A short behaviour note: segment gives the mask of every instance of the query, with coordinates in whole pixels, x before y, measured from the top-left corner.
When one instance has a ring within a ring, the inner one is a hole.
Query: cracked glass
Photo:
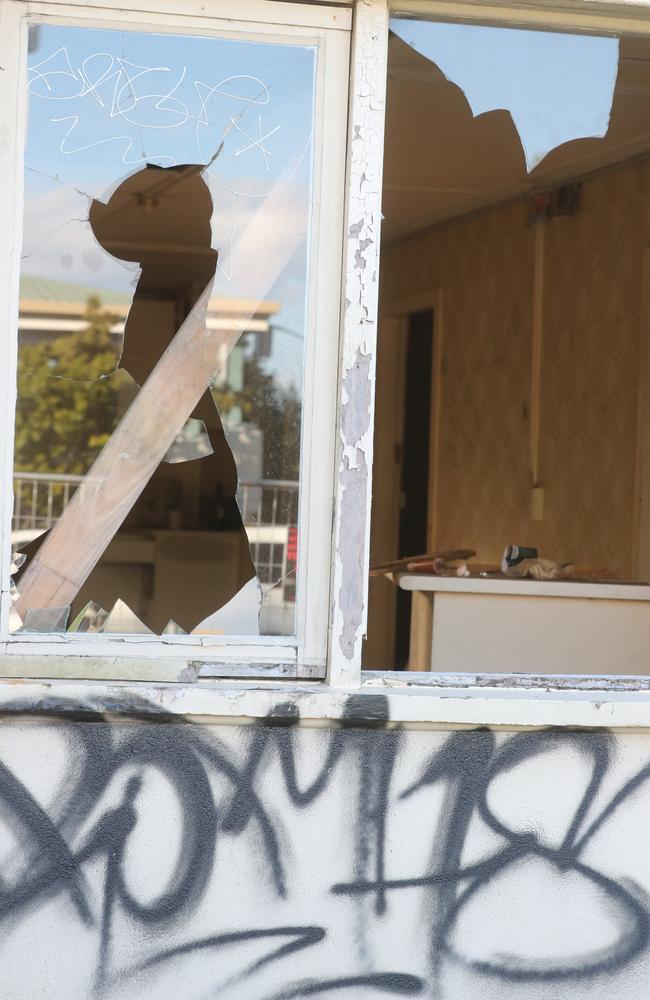
[[[24,224],[21,274],[12,541],[14,630],[125,634],[294,635],[299,526],[300,450],[312,171],[316,47],[267,41],[86,29],[41,24],[30,28]]]

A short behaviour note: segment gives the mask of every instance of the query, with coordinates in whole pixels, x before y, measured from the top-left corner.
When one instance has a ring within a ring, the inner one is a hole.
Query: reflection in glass
[[[15,570],[15,626],[49,631],[54,609],[71,631],[225,634],[294,634],[297,525],[315,50],[303,46],[42,26],[32,29],[28,72],[29,106],[16,429],[14,530]]]

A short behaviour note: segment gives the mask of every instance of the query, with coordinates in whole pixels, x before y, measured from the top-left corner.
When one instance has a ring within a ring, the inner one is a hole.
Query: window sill
[[[162,646],[154,647],[148,649],[120,650],[118,645],[110,654],[105,651],[97,653],[72,648],[60,653],[28,646],[0,655],[0,681],[29,678],[33,679],[108,682],[192,683],[201,680],[227,678],[298,680],[324,677],[324,666],[286,661],[272,655],[262,661],[259,648],[254,659],[244,649],[241,656],[223,656],[215,650],[211,659],[195,659],[177,652],[176,657]]]
[[[557,678],[461,676],[443,678],[413,674],[364,673],[360,689],[331,688],[321,683],[297,682],[291,684],[257,680],[177,683],[83,680],[0,679],[0,712],[7,714],[62,714],[117,717],[144,716],[153,720],[241,722],[272,718],[277,723],[317,726],[398,726],[439,729],[462,727],[544,728],[551,727],[650,730],[650,678]]]

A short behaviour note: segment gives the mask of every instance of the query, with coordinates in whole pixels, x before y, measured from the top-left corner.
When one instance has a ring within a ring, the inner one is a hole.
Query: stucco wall
[[[609,733],[450,731],[392,726],[384,721],[386,698],[352,696],[338,724],[301,724],[296,700],[276,706],[274,717],[244,724],[222,719],[209,724],[177,717],[110,719],[101,715],[4,716],[0,731],[2,998],[28,1000],[59,998],[282,998],[329,995],[355,997],[417,995],[450,1000],[640,999],[648,994],[650,862],[646,848],[650,768],[650,739]]]

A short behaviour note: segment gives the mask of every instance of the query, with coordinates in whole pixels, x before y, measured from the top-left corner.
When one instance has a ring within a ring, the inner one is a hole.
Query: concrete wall
[[[0,730],[0,903],[2,963],[0,994],[5,999],[147,998],[259,1000],[263,998],[421,996],[457,1000],[639,999],[646,996],[650,961],[650,855],[647,849],[650,760],[649,737],[602,732],[403,729],[387,724],[387,699],[350,696],[339,723],[301,725],[296,701],[275,707],[275,715],[259,722],[210,724],[169,717],[118,719],[91,713],[71,716],[51,700],[49,716],[5,715]]]

